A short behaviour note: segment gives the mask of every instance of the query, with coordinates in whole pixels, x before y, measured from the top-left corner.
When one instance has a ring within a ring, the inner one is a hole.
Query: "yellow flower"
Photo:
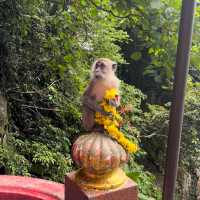
[[[134,153],[138,151],[139,149],[137,145],[132,143],[128,145],[127,150],[132,153]]]
[[[114,106],[110,105],[109,104],[107,100],[114,99],[117,94],[118,96],[118,93],[116,89],[109,89],[111,90],[107,90],[103,101],[99,104],[103,109],[104,111],[112,114],[112,118],[109,116],[102,115],[100,112],[96,112],[95,115],[95,122],[99,124],[104,126],[104,128],[110,136],[118,141],[128,152],[133,153],[134,153],[139,150],[139,147],[135,144],[131,142],[127,139],[124,136],[122,132],[118,130],[119,122],[123,120],[122,119],[121,117]]]
[[[114,89],[107,90],[104,97],[106,100],[114,99],[117,94],[118,96],[118,94],[117,90],[113,88]]]
[[[118,121],[122,121],[122,117],[117,113],[116,112],[115,117]]]
[[[119,125],[118,121],[116,119],[115,121],[114,119],[113,124],[118,127]]]

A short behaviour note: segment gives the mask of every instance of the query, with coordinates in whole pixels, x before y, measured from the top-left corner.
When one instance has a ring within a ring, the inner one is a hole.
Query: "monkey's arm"
[[[90,97],[86,95],[85,94],[82,98],[83,107],[83,111],[82,122],[84,128],[88,131],[92,131],[93,128],[95,124],[95,112],[99,112],[103,114],[108,114],[101,109],[101,108],[96,102],[95,98]]]
[[[94,112],[99,112],[103,114],[104,115],[108,115],[108,113],[104,111],[103,110],[100,106],[101,105],[98,105],[95,99],[86,95],[84,95],[83,98],[83,106],[85,106]]]
[[[95,84],[96,84],[95,81],[96,80],[92,80],[89,85],[88,87],[84,93],[82,98],[82,102],[83,106],[94,112],[99,112],[103,114],[106,114],[102,109],[97,103],[96,101],[96,97],[95,96],[91,96],[91,91],[92,91]]]

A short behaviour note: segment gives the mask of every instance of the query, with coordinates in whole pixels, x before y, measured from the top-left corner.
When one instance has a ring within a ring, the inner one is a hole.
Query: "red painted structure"
[[[64,184],[56,183],[54,182],[41,179],[28,177],[14,176],[1,175],[0,178],[0,200],[64,200]]]

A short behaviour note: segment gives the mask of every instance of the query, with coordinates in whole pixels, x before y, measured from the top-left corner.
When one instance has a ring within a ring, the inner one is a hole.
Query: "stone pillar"
[[[115,189],[107,190],[90,190],[81,188],[75,181],[75,176],[76,172],[71,172],[65,176],[65,200],[138,200],[138,191],[136,183],[127,177],[127,181],[121,186]]]

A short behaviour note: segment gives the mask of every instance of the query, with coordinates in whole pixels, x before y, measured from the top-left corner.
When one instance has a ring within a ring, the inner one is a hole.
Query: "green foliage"
[[[0,73],[0,88],[5,94],[8,101],[9,123],[7,141],[7,145],[0,146],[0,169],[4,169],[6,173],[41,177],[61,182],[65,173],[74,168],[70,153],[71,146],[74,140],[83,130],[81,126],[81,109],[80,98],[89,79],[89,68],[96,57],[109,57],[119,63],[119,76],[126,82],[121,84],[122,98],[122,108],[128,105],[133,107],[123,116],[124,122],[122,130],[129,139],[139,143],[141,150],[135,155],[131,155],[129,163],[125,168],[128,175],[139,184],[140,194],[140,199],[160,199],[160,192],[154,185],[156,179],[137,162],[145,157],[151,160],[158,171],[163,171],[167,129],[168,123],[169,105],[164,103],[171,101],[171,92],[177,40],[178,24],[180,12],[180,0],[136,0],[128,1],[112,0],[48,1],[36,0],[30,1],[24,0],[8,1],[0,1],[0,43],[2,55],[2,69]],[[200,10],[198,6],[196,14],[196,19],[191,59],[192,70],[190,71],[192,78],[189,83],[184,120],[180,165],[190,172],[200,165],[199,139],[199,86],[195,81],[200,81],[199,69],[200,63],[199,54],[199,24]],[[138,89],[126,83],[133,83],[145,93],[145,95]],[[146,101],[160,104],[158,105],[146,105]]]
[[[137,89],[133,86],[126,84],[123,82],[121,82],[121,88],[120,86],[121,94],[121,106],[122,108],[126,108],[126,106],[130,106],[130,110],[128,112],[122,113],[123,121],[122,131],[128,138],[134,140],[132,141],[138,142],[140,134],[139,130],[138,129],[137,124],[140,124],[141,120],[141,118],[140,118],[142,113],[141,106],[141,102],[145,99],[145,95],[139,90]]]
[[[14,175],[19,175],[30,176],[29,170],[30,168],[30,164],[28,160],[23,156],[17,153],[11,149],[0,146],[0,168],[2,168],[4,169],[6,173]]]
[[[137,143],[141,142],[140,137],[141,137],[140,133],[140,129],[142,121],[143,121],[141,117],[143,113],[141,109],[141,105],[142,101],[146,98],[144,94],[139,90],[134,87],[124,83],[125,82],[121,82],[121,106],[122,108],[128,106],[126,105],[131,105],[131,110],[123,115],[123,121],[122,132],[131,140],[132,140]],[[161,199],[161,193],[157,186],[155,186],[155,182],[156,182],[155,178],[151,173],[144,170],[143,166],[138,164],[135,162],[135,158],[139,158],[144,156],[145,154],[144,150],[140,149],[140,151],[135,155],[130,155],[129,163],[124,168],[128,176],[132,179],[138,184],[140,193],[139,194],[139,199],[142,200],[157,200]]]
[[[133,83],[147,93],[151,99],[152,92],[165,92],[166,89],[171,90],[171,82],[173,75],[173,69],[175,60],[177,40],[177,34],[179,18],[180,8],[180,1],[167,1],[155,0],[153,1],[134,1],[140,9],[137,9],[138,12],[136,16],[133,16],[124,21],[124,26],[123,26],[128,33],[131,39],[131,40],[128,44],[123,43],[121,44],[125,57],[129,64],[123,67],[120,73],[123,79],[129,82],[129,83]],[[164,86],[165,90],[161,87]],[[148,91],[151,90],[151,93]],[[133,5],[133,9],[135,9]]]
[[[199,133],[200,129],[200,121],[199,117],[200,113],[200,104],[199,100],[200,96],[200,84],[198,83],[193,83],[190,78],[188,81],[188,85],[186,99],[185,107],[184,122],[183,130],[182,145],[182,151],[180,159],[183,166],[185,166],[188,171],[196,169],[200,166],[200,137]]]
[[[161,200],[161,191],[155,185],[155,181],[156,183],[155,177],[150,173],[145,171],[140,167],[139,166],[136,172],[136,170],[128,173],[126,174],[138,184],[140,193],[139,194],[139,199],[142,200]]]
[[[7,138],[7,149],[2,150],[2,160],[12,154],[13,158],[9,161],[2,161],[2,168],[5,168],[7,173],[24,174],[28,174],[53,180],[63,182],[63,177],[73,166],[70,153],[71,145],[74,140],[82,130],[81,123],[81,111],[80,98],[85,87],[89,79],[89,68],[96,57],[109,57],[118,62],[124,62],[120,53],[120,48],[116,43],[119,41],[127,41],[127,33],[119,29],[119,20],[102,10],[97,13],[97,6],[90,1],[74,1],[70,3],[65,1],[49,1],[35,0],[30,2],[25,0],[21,1],[13,1],[9,0],[0,2],[0,17],[2,24],[0,29],[1,39],[5,46],[7,52],[4,65],[5,70],[6,83],[4,87],[9,104],[9,134]],[[21,168],[18,166],[20,162],[24,163]]]
[[[138,184],[139,190],[139,199],[142,200],[160,200],[161,198],[161,191],[157,185],[156,178],[156,177],[149,172],[145,170],[143,166],[135,162],[134,156],[131,156],[129,160],[129,164],[123,169],[126,171],[127,176],[128,176]]]
[[[185,106],[184,118],[183,125],[182,135],[180,156],[179,163],[179,167],[180,171],[185,171],[186,174],[190,174],[193,180],[196,180],[195,170],[199,168],[200,164],[200,138],[199,134],[200,128],[199,118],[200,112],[199,114],[200,109],[199,104],[200,87],[199,83],[193,83],[189,78]],[[143,147],[148,154],[147,155],[148,159],[156,166],[156,169],[162,173],[164,169],[166,146],[166,137],[168,132],[169,112],[168,106],[164,107],[155,105],[149,105],[149,110],[143,114],[143,122],[140,130],[143,134],[142,141]],[[195,192],[195,184],[191,183],[189,190],[190,190],[190,199],[196,199]],[[178,184],[177,187],[178,190]]]
[[[165,107],[157,105],[148,105],[148,111],[143,113],[142,116],[142,121],[140,125],[140,130],[142,134],[141,137],[143,147],[147,153],[148,158],[152,161],[155,167],[161,172],[165,171],[164,170],[165,154],[166,145],[167,145],[166,141],[168,132],[169,112]]]
[[[199,97],[200,93],[199,87],[200,87],[199,83],[193,83],[189,78],[186,98],[185,107],[184,119],[183,130],[181,148],[181,155],[180,159],[181,165],[185,167],[189,170],[197,168],[200,164],[199,159],[199,152],[200,138],[198,133],[200,129],[199,122]],[[142,131],[146,137],[146,140],[144,137],[145,147],[149,150],[147,150],[149,154],[153,159],[159,166],[163,166],[163,159],[164,159],[163,155],[165,151],[166,143],[165,139],[168,132],[168,118],[169,114],[168,109],[161,106],[155,106],[150,105],[148,112],[144,113],[144,123],[142,127]],[[151,136],[149,141],[148,136]],[[159,164],[159,161],[162,161],[162,163]],[[155,141],[155,137],[158,138]],[[152,135],[154,138],[151,139]]]
[[[160,0],[148,1],[141,1],[133,0],[130,8],[134,14],[124,20],[120,27],[127,32],[130,38],[128,43],[121,42],[120,46],[122,47],[122,52],[127,62],[128,63],[122,65],[120,69],[120,77],[127,83],[136,85],[140,89],[148,96],[147,101],[153,104],[163,104],[171,100],[171,94],[174,68],[178,38],[179,21],[180,17],[181,1],[177,0],[172,1],[170,0],[164,1]],[[199,74],[199,66],[200,62],[199,55],[199,25],[200,27],[199,18],[199,6],[197,6],[195,25],[193,39],[193,43],[191,55],[191,66],[196,69]],[[196,75],[195,73],[190,73]]]

